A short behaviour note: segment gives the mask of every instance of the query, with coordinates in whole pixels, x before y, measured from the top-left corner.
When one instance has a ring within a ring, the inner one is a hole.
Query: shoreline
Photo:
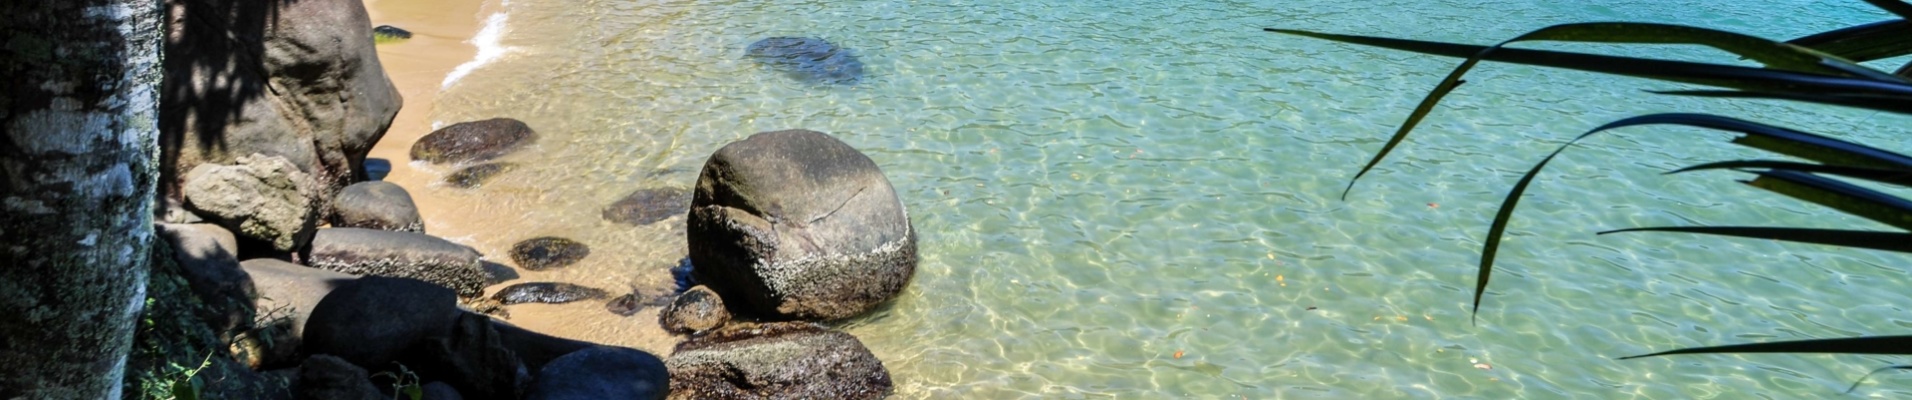
[[[412,39],[377,45],[378,57],[388,76],[405,101],[385,134],[367,156],[390,161],[392,170],[384,179],[408,190],[424,221],[427,233],[473,247],[485,255],[488,262],[510,265],[506,252],[516,239],[499,221],[467,203],[478,199],[437,191],[438,181],[450,168],[413,163],[408,153],[413,142],[437,128],[432,116],[455,73],[477,71],[510,52],[498,43],[505,15],[499,2],[488,0],[363,0],[373,26],[390,25],[413,32]],[[656,324],[659,307],[649,307],[627,318],[614,329],[581,322],[609,317],[601,299],[564,304],[525,304],[508,306],[510,318],[493,318],[532,331],[576,340],[641,349],[666,358],[679,340]],[[520,276],[486,288],[488,294],[511,284],[544,280],[554,277],[512,268]],[[599,284],[600,278],[572,282],[600,286],[616,295],[624,288]],[[613,257],[618,253],[605,248],[598,257]]]

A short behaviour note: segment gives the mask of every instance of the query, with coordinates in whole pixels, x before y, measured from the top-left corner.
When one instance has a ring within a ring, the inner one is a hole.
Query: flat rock
[[[238,237],[266,245],[278,252],[296,251],[311,239],[318,222],[318,209],[312,200],[317,194],[310,186],[308,177],[284,157],[253,154],[239,158],[236,165],[200,164],[184,178],[185,207],[200,216],[235,233]]]
[[[891,185],[871,159],[830,135],[802,129],[758,134],[723,147],[708,159],[698,181],[687,223],[687,243],[695,280],[717,292],[732,309],[768,319],[831,320],[857,316],[898,295],[909,282],[916,266],[916,236],[904,208]]]
[[[589,247],[579,242],[564,238],[547,236],[528,239],[515,244],[510,251],[510,257],[521,268],[533,271],[540,271],[568,266],[581,260],[590,254]]]
[[[613,222],[639,226],[652,224],[674,216],[685,215],[691,200],[690,192],[681,189],[669,188],[649,188],[638,190],[617,201],[603,210],[603,218]]]
[[[806,399],[878,399],[887,395],[892,387],[891,378],[879,360],[853,336],[809,323],[786,322],[751,326],[733,326],[680,343],[666,362],[670,371],[671,399],[754,399],[777,398]]]
[[[596,346],[571,353],[557,359],[542,368],[535,383],[525,398],[529,400],[583,400],[616,399],[647,400],[664,399],[669,389],[669,373],[664,363],[657,356],[638,350],[620,347]]]
[[[335,228],[357,228],[424,233],[424,225],[418,209],[408,191],[396,184],[382,181],[370,181],[353,184],[342,189],[334,202],[334,211],[327,220]]]
[[[486,161],[512,152],[535,140],[536,133],[522,121],[506,118],[495,118],[485,120],[457,123],[430,133],[419,139],[411,148],[410,155],[412,159],[437,164],[456,164]]]
[[[854,84],[863,78],[864,67],[853,51],[819,38],[799,37],[771,37],[754,42],[747,47],[747,55],[761,63],[783,72],[793,79],[809,83],[832,84]]]
[[[424,234],[356,228],[331,228],[322,230],[315,236],[309,258],[309,264],[315,267],[348,274],[419,279],[453,289],[461,296],[479,296],[489,277],[480,264],[481,254],[469,247]]]

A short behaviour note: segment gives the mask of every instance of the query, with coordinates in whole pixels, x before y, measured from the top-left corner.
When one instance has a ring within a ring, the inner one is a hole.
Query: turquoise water
[[[1547,24],[1591,20],[1687,22],[1781,39],[1885,17],[1857,2],[1567,1],[945,1],[509,0],[494,32],[500,55],[447,86],[431,118],[440,123],[512,115],[544,134],[537,148],[511,157],[529,165],[468,196],[526,235],[558,231],[592,243],[614,258],[566,276],[584,281],[655,281],[682,250],[681,228],[620,226],[596,219],[596,210],[639,187],[690,186],[705,157],[721,145],[759,131],[802,128],[832,133],[875,158],[893,182],[920,232],[922,260],[913,286],[887,309],[844,325],[883,359],[898,383],[894,398],[1812,398],[1832,396],[1870,369],[1906,360],[1895,357],[1799,355],[1685,356],[1618,362],[1620,356],[1698,345],[1907,332],[1907,258],[1893,254],[1666,234],[1593,236],[1597,230],[1639,226],[1702,224],[1882,228],[1735,183],[1733,173],[1658,175],[1677,166],[1758,154],[1720,145],[1729,135],[1681,129],[1635,129],[1592,141],[1553,163],[1514,219],[1477,326],[1467,312],[1481,237],[1503,193],[1525,168],[1570,136],[1610,120],[1648,112],[1707,111],[1858,133],[1850,138],[1891,145],[1904,117],[1780,104],[1650,97],[1639,90],[1669,88],[1666,84],[1505,65],[1483,67],[1395,154],[1340,200],[1343,184],[1455,61],[1262,33],[1265,26],[1489,44]],[[742,57],[747,43],[769,36],[815,36],[858,50],[870,76],[854,87],[795,83]],[[1583,51],[1731,61],[1703,48],[1572,46]],[[1912,396],[1912,379],[1888,374],[1856,392],[1861,396]]]

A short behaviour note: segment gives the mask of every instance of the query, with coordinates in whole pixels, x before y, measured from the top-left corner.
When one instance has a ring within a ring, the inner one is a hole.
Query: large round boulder
[[[278,252],[296,251],[310,240],[317,225],[318,215],[312,200],[316,194],[308,182],[307,176],[283,157],[254,154],[238,158],[237,165],[200,164],[187,174],[183,189],[186,207],[195,213],[253,243],[261,243]]]
[[[878,399],[887,395],[892,386],[891,378],[882,364],[858,339],[846,333],[831,330],[809,323],[785,322],[753,326],[734,326],[680,343],[667,361],[672,399],[752,399],[775,398],[810,399]]]
[[[896,296],[911,281],[917,260],[915,236],[906,211],[891,185],[871,159],[832,136],[804,129],[761,133],[720,148],[706,163],[696,186],[687,223],[687,241],[696,281],[709,286],[736,308],[770,319],[833,320],[859,315]]]
[[[356,228],[331,228],[321,230],[314,238],[308,259],[310,266],[348,274],[419,279],[453,289],[461,296],[472,297],[480,295],[490,276],[481,265],[481,254],[469,247],[424,234]]]
[[[597,346],[568,354],[553,361],[541,369],[535,382],[525,398],[529,400],[593,400],[600,399],[645,400],[663,399],[669,388],[669,374],[667,368],[659,358],[643,351],[621,347]]]
[[[345,282],[325,296],[313,309],[304,327],[302,345],[307,354],[331,354],[366,369],[385,369],[388,363],[398,359],[430,337],[442,336],[451,331],[453,324],[463,313],[457,306],[455,293],[447,289],[420,280],[369,276]]]
[[[283,157],[305,175],[300,178],[316,192],[314,206],[320,215],[339,189],[368,177],[362,166],[367,154],[383,136],[402,104],[402,97],[385,74],[373,42],[372,25],[362,0],[253,1],[249,0],[166,0],[163,88],[160,93],[159,120],[161,159],[160,196],[171,205],[182,199],[178,184],[182,175],[203,164],[231,164],[243,156],[255,153]]]
[[[458,123],[432,132],[419,139],[410,150],[410,158],[437,164],[459,164],[489,160],[512,152],[534,140],[536,135],[524,122],[507,118],[496,118],[484,120]]]
[[[327,222],[337,229],[345,227],[423,233],[424,229],[422,218],[409,192],[399,185],[383,181],[370,181],[353,184],[343,189],[334,201],[334,209]]]

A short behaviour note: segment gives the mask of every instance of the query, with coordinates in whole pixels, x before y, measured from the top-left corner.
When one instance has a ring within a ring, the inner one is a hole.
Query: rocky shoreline
[[[378,179],[391,162],[367,156],[390,127],[403,102],[379,63],[373,39],[404,40],[396,28],[373,29],[359,0],[317,0],[285,4],[204,0],[170,0],[161,124],[163,155],[157,225],[166,246],[156,246],[152,287],[126,396],[190,389],[211,398],[383,399],[414,394],[423,399],[776,398],[882,398],[892,387],[882,363],[854,337],[819,323],[859,316],[896,297],[914,276],[916,236],[894,190],[871,159],[828,134],[799,130],[760,133],[714,151],[693,189],[647,188],[606,206],[604,219],[629,226],[683,222],[688,249],[675,289],[662,292],[519,279],[519,271],[554,271],[594,256],[590,246],[558,235],[524,239],[510,249],[507,266],[468,246],[433,236],[407,188]],[[514,303],[601,302],[605,313],[628,316],[648,307],[659,306],[657,323],[679,341],[667,359],[643,350],[567,339],[526,330],[503,320]],[[410,160],[457,169],[444,178],[451,187],[481,191],[487,178],[513,168],[495,160],[537,141],[535,128],[511,118],[492,118],[439,128],[411,144]]]

